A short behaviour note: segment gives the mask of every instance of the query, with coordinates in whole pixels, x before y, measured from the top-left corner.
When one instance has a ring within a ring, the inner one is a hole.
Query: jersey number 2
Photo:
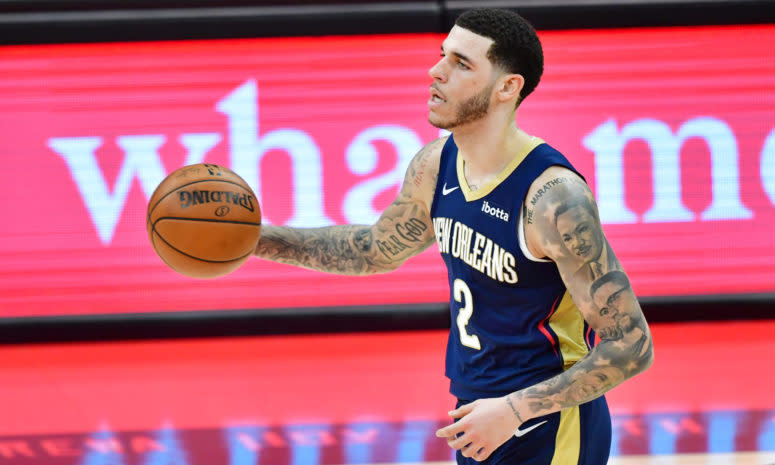
[[[473,313],[473,308],[472,295],[470,289],[466,283],[460,279],[455,279],[453,286],[453,295],[456,302],[464,304],[459,310],[456,321],[460,336],[461,342],[464,346],[472,348],[477,350],[481,350],[480,342],[477,336],[468,334],[466,330],[466,327]]]

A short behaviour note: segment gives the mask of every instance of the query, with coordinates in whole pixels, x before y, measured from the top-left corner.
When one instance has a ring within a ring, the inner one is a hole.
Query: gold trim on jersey
[[[561,410],[561,415],[555,443],[555,451],[550,465],[577,465],[579,460],[581,439],[580,434],[580,413],[578,405]]]
[[[584,318],[571,298],[570,294],[567,290],[556,310],[549,319],[549,325],[559,339],[559,349],[564,361],[564,369],[568,369],[586,355],[589,351],[584,336]],[[561,410],[560,424],[557,432],[555,452],[550,465],[577,465],[580,454],[581,435],[580,412],[578,406]]]
[[[571,298],[570,294],[567,290],[556,310],[549,319],[549,325],[559,339],[559,349],[564,361],[564,369],[568,369],[586,355],[588,351],[584,335],[584,318]]]
[[[498,175],[476,191],[471,190],[466,179],[464,172],[464,161],[462,156],[458,150],[457,154],[456,164],[458,181],[461,189],[467,202],[478,200],[486,196],[491,192],[513,172],[530,152],[536,147],[545,142],[537,137],[531,137],[531,139],[521,147],[519,151],[504,169]]]

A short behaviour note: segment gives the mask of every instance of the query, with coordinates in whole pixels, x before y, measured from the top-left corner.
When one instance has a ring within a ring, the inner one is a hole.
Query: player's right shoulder
[[[414,199],[423,201],[429,211],[436,187],[442,150],[449,136],[445,136],[436,139],[430,142],[420,149],[409,164],[402,189],[403,194]]]
[[[450,135],[446,135],[438,138],[430,142],[423,147],[418,153],[418,155],[424,154],[428,156],[435,156],[437,159],[440,158],[442,150],[444,146],[449,139]]]
[[[436,186],[436,181],[438,177],[439,167],[442,150],[449,136],[444,136],[431,141],[418,151],[410,163],[407,172],[405,181],[415,187],[424,191],[427,190],[434,191]]]

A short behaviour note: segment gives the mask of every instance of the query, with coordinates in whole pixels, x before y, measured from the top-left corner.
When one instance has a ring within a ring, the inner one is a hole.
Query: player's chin
[[[448,121],[442,118],[431,109],[428,116],[428,120],[430,124],[439,129],[449,129],[451,126]]]

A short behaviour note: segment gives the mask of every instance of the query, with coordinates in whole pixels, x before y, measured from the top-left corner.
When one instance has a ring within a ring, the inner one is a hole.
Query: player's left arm
[[[507,396],[507,401],[520,422],[590,401],[602,395],[620,383],[646,370],[653,362],[654,355],[650,330],[626,274],[604,235],[595,199],[588,185],[577,175],[566,168],[552,167],[542,174],[529,190],[525,204],[527,241],[538,255],[547,257],[554,261],[574,302],[585,319],[601,340],[585,357],[560,375]],[[582,211],[584,205],[591,206],[593,215],[591,219],[582,213],[577,215],[556,213],[571,210]],[[584,253],[594,249],[600,243],[602,252],[597,259],[580,258]]]
[[[585,182],[575,173],[563,167],[550,167],[532,184],[525,201],[525,227],[526,241],[532,254],[537,257],[547,257],[555,262],[576,306],[602,340],[586,356],[561,374],[542,382],[499,398],[480,399],[450,412],[451,416],[460,420],[436,432],[437,436],[446,438],[450,447],[461,450],[463,455],[482,461],[511,436],[521,424],[530,419],[588,402],[602,395],[624,381],[647,369],[653,362],[653,348],[650,331],[627,277],[609,245],[601,228],[594,196]]]

